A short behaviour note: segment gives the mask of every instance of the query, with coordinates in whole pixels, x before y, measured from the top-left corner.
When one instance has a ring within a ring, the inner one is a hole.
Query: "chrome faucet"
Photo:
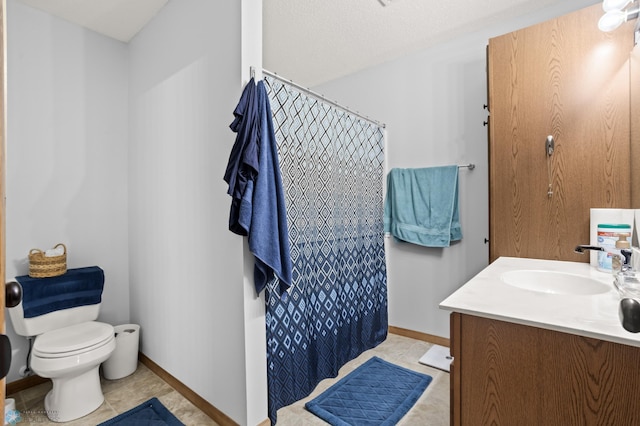
[[[582,254],[585,250],[604,251],[605,251],[605,249],[601,247],[597,246],[589,245],[579,245],[575,247],[574,252]]]

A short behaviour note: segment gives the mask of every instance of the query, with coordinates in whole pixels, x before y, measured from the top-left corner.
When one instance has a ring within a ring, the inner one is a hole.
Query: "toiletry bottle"
[[[605,250],[597,253],[598,261],[597,266],[599,270],[606,272],[611,272],[616,273],[616,266],[618,271],[620,270],[622,263],[619,258],[616,259],[617,256],[621,256],[620,249],[615,245],[623,238],[619,237],[623,234],[625,239],[631,235],[631,226],[627,224],[598,224],[597,235],[597,245],[605,249]]]
[[[629,241],[627,240],[628,234],[624,233],[618,234],[618,239],[615,243],[615,249],[609,249],[607,255],[611,257],[612,274],[616,274],[621,271],[623,272],[630,268],[631,248]]]
[[[625,271],[631,269],[631,258],[632,254],[631,245],[628,240],[629,234],[622,233],[618,235],[619,239],[616,241],[615,246],[617,250],[619,250],[621,256],[620,260],[621,260],[620,270]]]

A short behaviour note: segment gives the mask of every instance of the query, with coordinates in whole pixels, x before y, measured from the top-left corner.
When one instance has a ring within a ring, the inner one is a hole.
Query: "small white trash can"
[[[16,410],[15,400],[16,399],[12,398],[5,399],[4,419],[4,424],[5,426],[9,425],[13,425],[17,424],[20,420],[20,414]]]
[[[109,380],[116,380],[127,376],[133,373],[137,368],[138,359],[139,337],[140,326],[135,324],[125,324],[125,325],[114,326],[116,343],[116,348],[109,358],[102,364],[104,377]]]

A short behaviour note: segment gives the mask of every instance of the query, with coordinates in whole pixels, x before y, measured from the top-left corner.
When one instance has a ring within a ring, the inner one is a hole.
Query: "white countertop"
[[[587,263],[520,258],[501,257],[479,273],[450,296],[440,303],[440,309],[547,329],[640,347],[640,333],[630,333],[622,327],[618,315],[620,297],[613,284],[613,276],[609,273],[601,272]],[[594,279],[609,286],[611,291],[593,295],[575,295],[553,294],[517,288],[502,281],[501,274],[514,270],[540,270],[561,272],[580,275]]]

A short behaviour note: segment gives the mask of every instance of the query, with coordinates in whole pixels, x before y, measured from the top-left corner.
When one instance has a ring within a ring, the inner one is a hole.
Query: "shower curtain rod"
[[[262,73],[288,84],[305,93],[315,98],[323,101],[333,106],[350,114],[354,115],[379,127],[386,128],[386,124],[381,123],[362,114],[327,98],[323,95],[283,77],[274,72],[269,71],[265,69],[262,69]],[[250,69],[250,74],[251,78],[255,78],[255,67],[251,66]]]

